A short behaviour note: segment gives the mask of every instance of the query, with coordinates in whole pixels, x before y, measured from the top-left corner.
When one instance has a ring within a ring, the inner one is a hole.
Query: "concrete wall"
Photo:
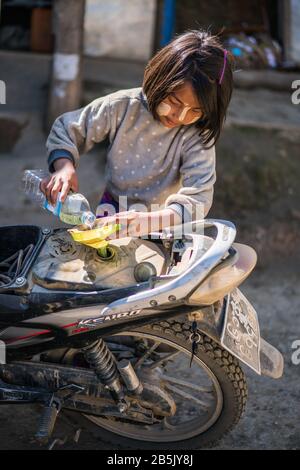
[[[152,48],[155,14],[156,0],[86,0],[86,6],[85,29],[85,45],[84,49],[86,55],[96,57],[106,57],[144,61],[149,59],[152,54]]]

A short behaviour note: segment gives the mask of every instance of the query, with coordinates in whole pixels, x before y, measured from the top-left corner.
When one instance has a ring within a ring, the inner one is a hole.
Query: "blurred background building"
[[[224,31],[223,36],[228,42],[236,56],[246,66],[256,68],[266,66],[284,68],[300,64],[300,23],[299,2],[294,0],[224,0],[201,1],[196,0],[101,0],[85,0],[84,41],[84,55],[94,57],[105,57],[143,61],[147,60],[159,46],[169,41],[173,34],[195,27],[210,27],[213,33]],[[5,50],[18,50],[49,53],[53,51],[54,37],[53,18],[54,0],[2,0],[2,17],[0,31],[0,49]]]
[[[100,92],[105,93],[115,89],[137,86],[141,83],[144,67],[148,59],[162,46],[171,40],[174,34],[182,32],[190,28],[209,28],[214,33],[220,33],[226,47],[230,49],[235,56],[237,70],[241,69],[244,73],[235,75],[236,82],[264,82],[272,82],[271,86],[286,87],[288,79],[284,72],[297,70],[300,66],[300,5],[298,0],[209,0],[109,0],[77,0],[74,4],[82,3],[84,9],[82,25],[84,31],[82,49],[84,60],[83,75],[84,89],[83,102],[88,101]],[[31,107],[45,109],[53,56],[58,35],[64,36],[64,24],[58,21],[55,14],[55,5],[62,2],[51,0],[2,0],[0,31],[0,55],[1,79],[7,82],[7,94],[10,98],[7,103],[7,110],[17,104],[18,109]],[[11,77],[20,73],[26,82],[26,93],[17,85],[15,88]],[[72,19],[72,1],[66,0],[63,14]],[[281,71],[281,74],[253,73],[253,71]]]

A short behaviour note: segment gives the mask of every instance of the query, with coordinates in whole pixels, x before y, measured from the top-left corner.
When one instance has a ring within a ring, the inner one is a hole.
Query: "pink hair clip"
[[[223,80],[226,67],[227,58],[228,50],[224,49],[224,59],[223,66],[221,74],[219,81],[219,84],[220,86]]]

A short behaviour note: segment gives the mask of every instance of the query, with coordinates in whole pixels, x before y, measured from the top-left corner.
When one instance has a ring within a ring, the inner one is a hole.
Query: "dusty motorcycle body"
[[[279,379],[283,370],[282,355],[261,337],[256,312],[238,287],[250,274],[256,263],[256,253],[251,247],[234,242],[236,234],[235,225],[226,221],[212,219],[193,223],[185,231],[180,227],[151,235],[151,239],[129,238],[111,241],[109,259],[102,259],[94,249],[75,243],[65,229],[51,230],[33,226],[0,227],[0,267],[3,274],[0,289],[0,339],[5,347],[6,363],[0,366],[0,403],[41,403],[42,417],[37,437],[43,439],[50,438],[59,410],[69,410],[88,417],[96,425],[110,433],[125,446],[128,440],[134,445],[170,448],[197,448],[219,439],[237,420],[245,407],[246,395],[244,377],[238,362],[246,364],[259,374]],[[181,425],[178,432],[176,414],[196,414],[197,406],[204,408],[198,426]],[[192,351],[196,362],[189,371],[184,361],[178,359],[181,353],[190,356]],[[186,404],[189,400],[194,402],[190,411]],[[201,369],[197,386],[197,371],[193,367]],[[173,371],[171,376],[166,371],[167,365]],[[199,392],[206,394],[206,401],[199,396]],[[180,396],[180,400],[174,400],[174,394]],[[235,391],[240,386],[239,397]]]

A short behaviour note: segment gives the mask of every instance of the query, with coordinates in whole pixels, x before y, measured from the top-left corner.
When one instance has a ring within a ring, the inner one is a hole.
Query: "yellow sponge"
[[[96,249],[105,248],[108,244],[106,238],[121,228],[120,224],[113,224],[115,225],[110,225],[94,229],[88,230],[80,230],[77,228],[73,228],[68,230],[72,237],[74,241],[91,247]]]

